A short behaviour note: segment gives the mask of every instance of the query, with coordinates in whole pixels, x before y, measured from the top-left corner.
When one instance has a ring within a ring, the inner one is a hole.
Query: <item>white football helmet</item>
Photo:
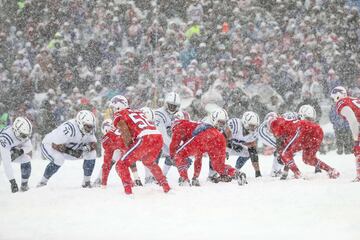
[[[210,121],[211,125],[212,125],[218,129],[221,130],[225,129],[227,122],[229,118],[228,119],[228,114],[225,109],[218,109],[211,113],[210,117]]]
[[[116,112],[125,109],[129,107],[128,102],[128,101],[124,96],[120,95],[116,95],[110,100],[110,104],[109,105],[111,109],[112,107],[113,112]]]
[[[265,116],[264,121],[269,121],[267,120],[273,119],[278,117],[278,114],[275,112],[270,112]]]
[[[181,120],[179,119],[191,120],[190,115],[188,112],[184,111],[179,111],[175,113],[173,117],[174,120]]]
[[[347,97],[347,92],[345,88],[341,86],[336,86],[338,87],[333,88],[331,92],[331,98],[336,102],[343,98]]]
[[[294,112],[285,112],[287,113],[283,113],[282,116],[284,119],[289,120],[298,120],[299,118],[299,117],[298,113]]]
[[[12,129],[16,138],[22,141],[29,139],[32,133],[32,125],[30,121],[25,117],[17,117],[12,125]]]
[[[93,113],[87,110],[82,110],[78,112],[78,113],[75,120],[78,125],[81,132],[86,135],[92,134],[94,131],[96,122],[95,117]]]
[[[155,113],[154,112],[151,108],[147,107],[144,107],[139,110],[142,112],[143,112],[148,121],[154,122],[155,117]]]
[[[167,94],[165,98],[165,107],[168,112],[172,114],[176,113],[179,109],[180,108],[181,100],[179,94],[178,94],[174,92],[171,92]]]
[[[316,120],[316,112],[314,108],[310,105],[302,105],[299,109],[298,113],[300,118],[301,119],[303,120],[304,119],[312,121]]]
[[[104,135],[112,129],[113,125],[113,121],[110,119],[106,119],[102,122],[101,129],[101,130]]]
[[[259,117],[257,113],[250,111],[248,111],[244,113],[241,119],[241,121],[243,125],[244,128],[249,131],[252,132],[256,131],[256,130],[259,126],[260,125],[260,121]]]

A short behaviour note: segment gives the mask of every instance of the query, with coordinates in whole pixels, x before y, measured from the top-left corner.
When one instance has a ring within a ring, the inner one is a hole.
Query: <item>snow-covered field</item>
[[[0,240],[21,239],[47,240],[96,239],[180,239],[184,240],[195,239],[260,239],[319,239],[356,240],[360,239],[360,184],[351,182],[355,174],[354,159],[353,155],[339,156],[332,152],[326,155],[320,155],[321,159],[338,169],[342,174],[339,179],[330,180],[325,173],[314,175],[312,167],[305,166],[297,156],[296,160],[300,168],[309,179],[280,181],[267,176],[257,179],[253,178],[254,172],[249,161],[244,169],[248,176],[249,185],[240,187],[235,182],[215,184],[206,182],[208,160],[204,159],[201,181],[202,187],[177,187],[177,171],[173,168],[169,174],[169,180],[173,189],[169,194],[164,194],[161,188],[155,185],[135,188],[133,196],[125,196],[119,179],[114,171],[110,174],[109,185],[106,189],[84,189],[80,187],[82,180],[82,161],[73,162],[68,161],[50,181],[47,187],[36,189],[35,186],[39,180],[47,163],[42,160],[33,160],[33,172],[30,182],[31,189],[25,193],[11,194],[1,165],[0,170]],[[272,157],[260,156],[262,171],[265,176],[270,170]],[[97,161],[95,177],[102,161]],[[19,166],[14,164],[18,176],[20,175]],[[231,158],[230,162],[234,164],[235,158]],[[144,169],[139,166],[141,174]]]

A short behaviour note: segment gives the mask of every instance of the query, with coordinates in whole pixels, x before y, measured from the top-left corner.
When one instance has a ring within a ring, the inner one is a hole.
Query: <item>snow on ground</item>
[[[213,184],[206,181],[208,159],[204,159],[201,181],[203,185],[199,187],[177,187],[177,170],[172,168],[169,174],[169,180],[173,189],[169,194],[164,194],[161,188],[155,185],[134,189],[134,196],[126,196],[118,177],[114,171],[110,174],[109,185],[106,189],[84,189],[80,187],[82,180],[82,161],[68,161],[50,181],[47,187],[37,189],[35,186],[40,179],[47,162],[38,159],[33,161],[33,172],[30,182],[31,189],[27,192],[12,194],[2,168],[0,167],[0,240],[24,239],[45,240],[98,239],[186,239],[262,239],[327,239],[356,240],[360,239],[360,184],[351,182],[355,174],[354,159],[353,155],[339,156],[332,152],[326,155],[320,155],[320,158],[338,169],[342,174],[339,179],[330,180],[325,173],[314,175],[312,167],[305,166],[297,155],[296,161],[308,180],[299,180],[293,179],[282,181],[266,176],[254,180],[254,172],[249,161],[244,169],[248,176],[249,185],[239,187],[236,182]],[[260,156],[261,165],[264,175],[270,171],[272,159],[270,156]],[[101,161],[97,161],[95,175],[97,175]],[[20,175],[19,166],[14,164],[18,176]],[[229,163],[234,164],[236,158],[232,157]],[[143,169],[139,167],[142,174]]]

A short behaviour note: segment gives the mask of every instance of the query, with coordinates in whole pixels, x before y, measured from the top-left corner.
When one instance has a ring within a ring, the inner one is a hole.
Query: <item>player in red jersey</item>
[[[224,128],[228,119],[226,111],[222,109],[220,109],[211,114],[210,124],[204,123],[199,124],[191,133],[191,138],[181,145],[177,150],[174,157],[180,176],[181,176],[179,184],[182,185],[190,185],[187,170],[187,163],[186,158],[190,156],[199,156],[205,153],[208,153],[212,166],[216,172],[218,172],[224,181],[231,181],[231,179],[240,176],[243,180],[245,175],[238,175],[237,170],[228,165],[225,165],[226,153],[226,141],[225,137],[218,129]],[[196,167],[194,176],[197,177],[201,169],[201,164]],[[188,136],[189,138],[190,132],[185,132]],[[242,180],[239,184],[244,183]]]
[[[141,160],[145,166],[149,169],[157,181],[163,188],[164,192],[167,192],[171,189],[159,166],[155,163],[160,153],[163,145],[163,140],[160,132],[156,128],[153,123],[149,122],[141,111],[130,109],[126,98],[119,95],[112,98],[110,105],[114,111],[114,125],[121,133],[126,147],[129,148],[116,165],[116,169],[123,183],[126,194],[132,194],[131,180],[130,173],[128,168],[137,160]]]
[[[279,156],[284,163],[294,174],[296,179],[301,177],[301,173],[295,163],[293,158],[295,153],[302,150],[303,152],[302,156],[304,163],[312,166],[316,166],[321,169],[327,171],[330,178],[336,178],[340,175],[335,169],[329,166],[316,157],[316,154],[320,148],[321,143],[323,139],[323,132],[320,126],[317,124],[307,120],[287,120],[281,117],[278,117],[269,121],[271,131],[277,139]],[[287,174],[284,174],[281,179],[286,179]]]
[[[103,121],[101,128],[102,132],[104,135],[102,139],[102,146],[104,150],[103,164],[101,170],[97,179],[94,184],[94,186],[98,186],[102,185],[104,188],[107,184],[108,177],[110,171],[112,167],[121,157],[127,150],[127,148],[125,145],[120,133],[118,129],[114,128],[112,124],[112,120],[108,119]],[[133,175],[135,179],[133,185],[138,186],[142,186],[142,183],[138,175],[136,163],[135,163],[130,166]]]
[[[171,159],[174,159],[176,152],[181,146],[183,144],[187,141],[192,138],[192,134],[194,131],[201,123],[199,122],[183,119],[177,119],[179,120],[175,120],[172,126],[172,137],[171,142],[169,147],[170,155]],[[191,185],[196,186],[200,186],[200,183],[198,179],[201,169],[202,161],[201,163],[202,158],[202,154],[201,152],[193,154],[195,155],[194,170],[194,174]],[[187,162],[187,167],[189,167],[189,162]]]
[[[354,182],[360,182],[360,99],[356,98],[348,97],[346,89],[340,86],[334,88],[331,92],[331,96],[336,103],[336,109],[338,114],[348,121],[352,134],[354,142],[354,146],[353,150],[356,160],[356,172],[357,176],[354,180]]]

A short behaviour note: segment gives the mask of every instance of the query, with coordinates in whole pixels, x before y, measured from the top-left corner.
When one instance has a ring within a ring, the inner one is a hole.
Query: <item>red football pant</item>
[[[292,170],[295,175],[299,175],[300,172],[293,159],[294,153],[303,150],[302,158],[305,164],[313,166],[317,166],[321,169],[327,171],[327,172],[333,169],[328,165],[316,157],[316,154],[320,148],[323,138],[323,134],[322,130],[314,131],[314,136],[312,137],[307,141],[303,139],[301,135],[296,139],[287,147],[285,147],[285,151],[281,153],[281,157],[284,164],[288,166],[290,170]]]
[[[132,185],[132,181],[129,169],[130,165],[131,165],[138,160],[141,160],[146,167],[150,170],[152,174],[160,185],[163,186],[163,184],[167,183],[166,177],[163,174],[160,167],[157,165],[156,161],[161,151],[163,144],[163,140],[160,134],[154,135],[147,135],[140,138],[135,141],[129,149],[124,155],[121,160],[118,161],[116,165],[116,169],[122,181],[125,188]]]
[[[218,133],[216,129],[211,128],[207,130],[192,138],[183,144],[178,150],[175,155],[174,159],[180,175],[183,179],[188,180],[187,165],[186,159],[190,156],[197,156],[194,165],[194,176],[196,179],[199,175],[201,170],[201,158],[198,158],[198,156],[202,156],[206,152],[208,154],[212,165],[215,171],[222,175],[227,175],[234,176],[236,171],[232,166],[225,165],[226,151],[226,142],[216,137]]]

